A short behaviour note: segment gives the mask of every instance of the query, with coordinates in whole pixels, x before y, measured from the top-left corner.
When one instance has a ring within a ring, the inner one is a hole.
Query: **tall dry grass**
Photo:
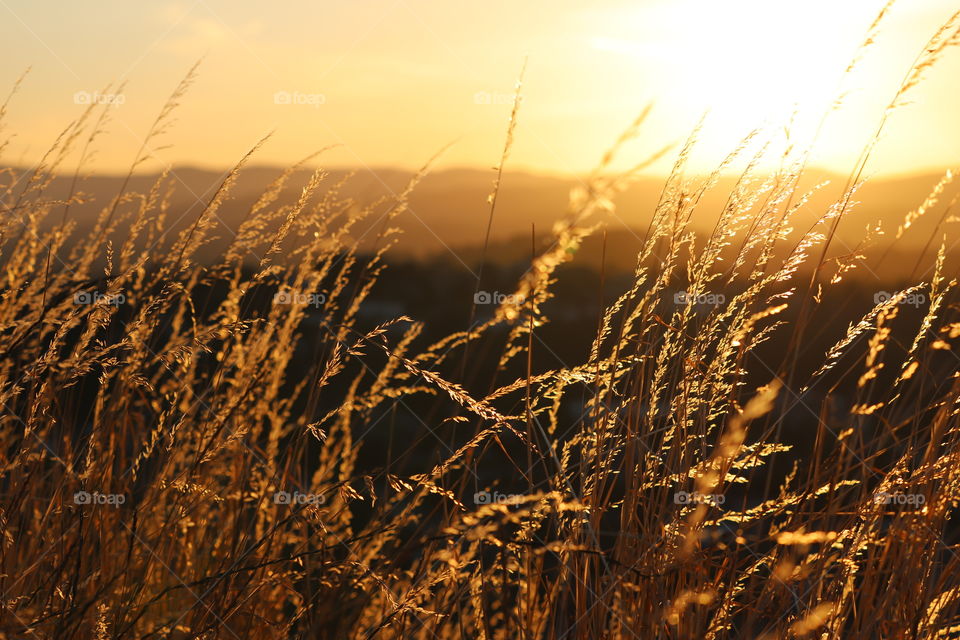
[[[862,316],[810,372],[798,360],[819,324],[822,296],[870,251],[830,252],[837,228],[850,215],[874,141],[870,141],[841,195],[812,228],[791,233],[792,220],[807,201],[798,187],[809,149],[790,155],[773,174],[759,171],[762,151],[751,157],[722,211],[702,211],[701,196],[752,147],[746,140],[715,173],[700,180],[684,177],[697,134],[681,148],[638,255],[632,287],[607,304],[589,354],[582,362],[544,371],[533,364],[552,281],[637,172],[611,173],[614,149],[572,197],[547,249],[535,255],[511,298],[463,332],[426,344],[420,323],[404,317],[367,329],[357,320],[398,234],[392,226],[426,167],[394,198],[365,205],[344,198],[319,169],[292,205],[278,200],[294,169],[280,175],[254,205],[214,264],[201,264],[195,256],[219,232],[217,213],[250,156],[244,157],[180,232],[168,197],[174,181],[165,173],[147,194],[120,190],[89,232],[79,233],[70,212],[108,112],[93,105],[63,132],[35,171],[3,170],[0,400],[2,425],[0,631],[5,638],[934,638],[960,634],[960,564],[950,518],[960,497],[960,384],[955,353],[960,324],[944,238],[928,277],[886,301],[865,301]],[[933,38],[890,105],[895,108],[929,65],[957,40],[957,17]],[[393,425],[397,407],[416,402],[419,436],[438,439],[433,460]],[[150,140],[164,133],[193,76],[192,71],[163,108],[130,172],[143,162]],[[471,358],[482,349],[497,353],[498,371],[490,380],[471,380]],[[73,172],[75,190],[64,202],[45,196],[53,175]],[[361,254],[355,230],[373,221],[378,251]],[[712,215],[717,225],[704,243],[690,230],[690,219]],[[801,447],[784,432],[788,415],[805,415]],[[388,450],[364,451],[365,433],[390,432]],[[900,302],[923,292],[923,313],[911,317]],[[904,225],[936,207],[940,184]],[[772,339],[786,345],[773,360],[761,348]],[[675,304],[680,289],[693,298],[719,304]],[[642,117],[621,141],[642,132]]]

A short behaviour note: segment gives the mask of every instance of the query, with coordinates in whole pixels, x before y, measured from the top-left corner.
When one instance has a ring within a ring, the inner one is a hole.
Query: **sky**
[[[334,144],[321,161],[330,166],[417,168],[449,145],[437,161],[439,167],[490,167],[499,161],[518,75],[526,64],[520,109],[508,169],[575,174],[589,171],[647,103],[652,114],[618,159],[619,166],[633,166],[666,145],[679,145],[703,117],[693,165],[708,170],[753,129],[763,127],[773,146],[810,140],[828,106],[842,90],[846,101],[824,121],[814,149],[813,164],[848,172],[922,45],[956,8],[950,0],[915,0],[896,4],[854,73],[840,79],[883,1],[679,0],[543,0],[464,2],[445,0],[289,0],[274,3],[228,0],[42,2],[37,0],[0,0],[0,92],[6,93],[26,69],[31,69],[11,102],[0,139],[14,135],[0,161],[27,166],[38,161],[62,129],[92,100],[111,105],[106,133],[99,141],[95,167],[100,172],[125,171],[167,97],[194,62],[202,59],[198,77],[177,109],[175,125],[154,145],[155,161],[143,170],[169,164],[221,168],[234,164],[262,135],[273,134],[254,159],[259,164],[288,165],[317,150]],[[894,113],[868,170],[879,174],[941,169],[957,165],[960,48],[948,54],[909,96],[913,102]],[[670,155],[652,168],[665,171],[674,157]],[[102,88],[121,84],[123,92],[102,94]]]

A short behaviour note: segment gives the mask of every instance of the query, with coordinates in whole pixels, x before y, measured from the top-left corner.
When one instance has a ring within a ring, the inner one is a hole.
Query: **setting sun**
[[[899,11],[902,22],[890,30],[884,24],[868,30],[885,2],[840,3],[820,0],[804,3],[801,11],[795,3],[743,0],[721,3],[683,0],[609,12],[604,35],[592,38],[593,48],[608,53],[624,77],[641,78],[659,107],[668,113],[666,127],[680,131],[691,126],[699,113],[707,116],[703,143],[715,157],[759,125],[789,130],[790,143],[798,147],[810,143],[826,112],[836,107],[825,123],[829,132],[818,140],[818,161],[835,168],[851,162],[850,149],[865,143],[897,88],[897,83],[924,44],[926,36],[949,11],[951,3],[943,2],[941,11],[931,4],[904,9],[893,7],[890,12]],[[898,159],[906,152],[922,163],[935,163],[940,156],[902,135],[893,135]],[[956,127],[956,123],[945,122],[941,110],[931,110],[939,127]],[[954,60],[951,69],[938,69],[940,81],[959,68]]]

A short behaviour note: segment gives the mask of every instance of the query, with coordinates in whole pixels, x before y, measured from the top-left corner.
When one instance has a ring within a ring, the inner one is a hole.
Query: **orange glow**
[[[590,4],[536,0],[455,6],[438,0],[371,1],[344,4],[288,3],[265,10],[261,3],[212,0],[206,2],[69,4],[53,15],[28,0],[8,0],[0,26],[6,57],[0,85],[8,88],[28,65],[33,68],[9,109],[8,126],[19,133],[5,152],[7,161],[35,163],[51,142],[48,131],[59,130],[82,111],[73,96],[124,83],[124,101],[112,112],[98,167],[119,171],[127,165],[164,100],[191,64],[203,56],[200,78],[182,102],[177,126],[163,141],[174,146],[156,153],[161,163],[229,166],[265,132],[276,132],[258,156],[259,162],[285,165],[323,146],[340,144],[326,159],[335,165],[417,167],[449,142],[456,142],[439,164],[487,166],[498,158],[517,75],[526,58],[528,66],[516,143],[510,160],[515,168],[562,172],[589,170],[619,133],[648,102],[656,104],[648,127],[622,158],[625,167],[667,143],[682,141],[705,113],[708,118],[693,166],[710,167],[755,126],[769,125],[776,145],[795,107],[799,114],[789,126],[790,142],[803,145],[817,127],[824,109],[836,96],[838,82],[883,3],[873,0],[858,3],[676,0],[639,3],[607,0]],[[945,0],[933,0],[894,7],[855,73],[844,79],[845,107],[831,116],[819,139],[813,162],[841,170],[849,167],[917,53],[953,7]],[[912,96],[917,103],[893,119],[872,168],[881,172],[952,165],[960,124],[944,104],[955,104],[960,59],[952,53]]]

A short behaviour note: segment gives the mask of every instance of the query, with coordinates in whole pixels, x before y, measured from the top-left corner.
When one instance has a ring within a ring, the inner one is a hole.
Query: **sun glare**
[[[594,37],[593,48],[632,60],[633,67],[657,82],[657,102],[681,106],[680,111],[688,118],[698,113],[707,115],[703,143],[711,149],[729,149],[732,143],[753,129],[764,125],[783,131],[789,123],[789,142],[784,135],[780,142],[797,146],[811,142],[822,116],[840,96],[857,96],[863,109],[864,92],[879,100],[884,94],[878,85],[891,78],[888,72],[883,79],[866,65],[859,65],[846,75],[882,2],[841,3],[817,1],[805,3],[802,12],[793,3],[746,0],[719,4],[694,0],[684,0],[628,11],[617,33]]]

